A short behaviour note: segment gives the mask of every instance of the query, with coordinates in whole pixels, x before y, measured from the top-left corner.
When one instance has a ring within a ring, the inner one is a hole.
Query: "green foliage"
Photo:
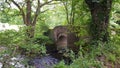
[[[49,38],[45,36],[41,35],[41,37],[40,35],[38,40],[38,38],[34,38],[30,39],[26,37],[24,32],[26,31],[23,31],[26,29],[24,29],[22,30],[21,30],[17,32],[13,30],[9,30],[1,32],[0,33],[0,42],[1,40],[0,45],[1,45],[7,48],[9,50],[5,50],[11,54],[13,54],[14,50],[15,52],[15,54],[13,55],[20,53],[20,52],[27,55],[28,56],[33,56],[40,55],[41,56],[46,54],[46,50],[45,45],[47,43],[51,43],[51,41],[49,41]]]
[[[108,57],[107,59],[114,62],[118,60],[116,59],[120,59],[120,41],[119,43],[120,39],[120,35],[118,34],[117,34],[113,37],[111,37],[111,40],[109,44],[107,45],[108,49],[106,50],[110,51],[105,54],[109,56]]]
[[[25,43],[25,44],[20,46],[20,48],[24,51],[26,51],[24,53],[25,55],[30,57],[34,57],[38,55],[41,56],[46,54],[45,44],[44,46],[41,42],[41,46],[40,44],[36,44],[32,42],[29,42]]]
[[[65,61],[61,61],[60,63],[54,66],[54,68],[67,68],[67,67],[64,62]]]
[[[78,59],[74,59],[74,62],[69,66],[64,65],[64,63],[60,63],[60,67],[58,64],[58,68],[88,68],[93,67],[100,68],[104,68],[104,66],[103,62],[97,60],[99,59],[97,57],[101,56],[105,56],[104,60],[105,60],[106,63],[113,62],[113,63],[115,62],[119,62],[120,56],[119,57],[120,52],[120,48],[119,44],[120,46],[119,40],[120,42],[119,36],[120,38],[119,34],[118,30],[119,31],[118,27],[120,26],[117,26],[117,32],[118,32],[114,37],[112,36],[111,35],[112,39],[108,42],[110,43],[103,43],[99,41],[96,42],[98,42],[98,46],[91,44],[87,43],[86,45],[85,42],[86,44],[86,40],[82,39],[76,44],[79,45],[80,45],[80,52],[79,52],[80,54]],[[76,3],[76,8],[77,6],[78,5],[79,5],[79,8],[77,8],[74,10],[75,13],[76,11],[76,15],[80,16],[78,17],[76,16],[74,25],[79,25],[81,27],[83,26],[84,28],[79,28],[77,29],[76,27],[75,32],[77,31],[79,32],[78,35],[79,36],[85,36],[90,34],[88,33],[87,33],[89,29],[88,26],[86,26],[86,30],[85,27],[85,25],[90,25],[89,24],[90,16],[88,12],[88,9],[84,10],[86,9],[81,7],[83,7],[83,3],[81,3],[77,4]],[[116,19],[115,17],[112,18]],[[83,14],[84,12],[85,14],[85,15]],[[80,15],[81,12],[81,17]],[[116,9],[118,9],[117,7]],[[117,13],[116,15],[118,15]],[[79,9],[81,10],[78,10]],[[73,27],[73,24],[72,25]]]
[[[0,42],[1,40],[0,44],[2,45],[6,45],[4,46],[8,45],[9,47],[9,45],[19,44],[19,41],[22,41],[23,39],[22,40],[23,36],[21,33],[22,32],[17,32],[14,30],[5,30],[7,31],[0,32]],[[18,38],[18,36],[19,36],[19,37]],[[13,43],[14,43],[15,44],[13,44]]]
[[[88,45],[81,48],[80,49],[79,55],[80,53],[79,58],[75,59],[73,63],[74,64],[69,65],[71,66],[67,68],[81,68],[79,67],[83,68],[87,68],[94,67],[98,68],[102,68],[106,67],[104,66],[102,61],[98,61],[98,57],[100,56],[104,56],[106,57],[99,59],[102,60],[103,60],[107,63],[111,62],[114,63],[116,62],[119,63],[120,55],[120,48],[119,43],[120,39],[117,35],[117,39],[115,36],[113,40],[112,38],[109,44],[105,44],[104,42],[104,44],[101,42],[100,41],[98,46],[92,45]]]
[[[87,68],[94,67],[99,68],[103,68],[102,64],[100,63],[102,62],[96,61],[97,60],[90,58],[92,59],[88,59],[84,57],[85,58],[78,58],[78,59],[74,61],[74,63],[70,65],[70,68]]]
[[[74,24],[73,22],[70,28],[73,28],[73,31],[77,33],[78,37],[80,37],[80,40],[75,44],[80,46],[80,50],[79,53],[78,58],[75,58],[73,53],[67,54],[67,56],[71,58],[73,61],[73,63],[69,65],[67,65],[62,61],[53,68],[104,68],[104,62],[98,60],[98,57],[101,56],[105,56],[104,60],[105,60],[106,64],[108,62],[113,62],[111,63],[119,62],[120,64],[120,33],[119,29],[120,27],[118,23],[120,22],[120,17],[119,19],[120,13],[119,2],[120,0],[114,0],[113,9],[111,14],[112,14],[110,26],[111,27],[113,27],[109,29],[113,29],[116,33],[115,35],[110,34],[111,40],[110,39],[109,43],[103,43],[99,41],[96,42],[98,42],[98,46],[91,44],[88,41],[90,41],[81,37],[85,36],[89,36],[89,26],[90,22],[89,22],[91,18],[90,13],[88,10],[88,8],[84,1],[84,0],[64,0],[64,1],[65,3],[69,2],[68,3],[67,5],[68,11],[68,15],[71,16],[71,12],[75,14],[74,17]],[[46,9],[51,8],[51,9],[42,14],[41,13],[38,17],[38,21],[36,25],[35,32],[35,37],[30,39],[25,36],[26,29],[24,29],[24,28],[17,32],[13,30],[9,30],[2,32],[0,32],[0,47],[2,46],[7,47],[1,51],[0,52],[0,56],[2,56],[7,53],[13,56],[20,53],[24,54],[29,57],[40,56],[46,55],[46,50],[45,45],[53,42],[46,36],[43,35],[43,32],[45,32],[50,28],[52,28],[57,25],[65,25],[67,24],[65,8],[61,3],[56,5],[53,4],[52,7],[47,5],[42,9]],[[22,19],[19,15],[18,10],[14,9],[10,10],[10,12],[8,8],[4,9],[4,12],[0,12],[0,21],[3,22],[8,22],[12,24],[20,24],[22,23]],[[100,2],[103,0],[92,0],[95,2]],[[54,2],[57,3],[59,2]],[[69,19],[71,20],[70,17]]]
[[[0,18],[0,22],[4,23],[15,24],[23,24],[22,21],[23,23],[22,18],[20,15],[18,10],[14,9],[5,8],[5,9],[0,12],[0,16],[1,14]]]
[[[53,5],[55,4],[51,5],[49,5],[42,8],[45,9],[51,9],[47,11],[46,12],[42,14],[41,13],[42,17],[40,15],[40,19],[41,17],[43,21],[44,19],[44,22],[42,22],[49,26],[49,28],[54,28],[56,26],[61,25],[65,25],[66,23],[66,16],[64,15],[66,15],[64,11],[64,6],[62,6],[61,2],[60,5],[59,2],[54,2],[59,4]],[[59,10],[59,11],[58,12],[58,10]]]

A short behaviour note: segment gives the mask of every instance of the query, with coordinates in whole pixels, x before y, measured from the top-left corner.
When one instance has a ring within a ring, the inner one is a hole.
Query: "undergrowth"
[[[110,39],[109,43],[103,43],[99,41],[99,45],[98,46],[94,45],[86,45],[82,46],[82,44],[79,52],[79,56],[78,58],[73,60],[73,63],[69,65],[65,65],[64,62],[62,62],[55,66],[55,68],[108,68],[106,64],[108,63],[112,63],[111,67],[112,66],[114,68],[114,67],[116,63],[120,64],[120,36],[118,35],[113,35],[115,36],[111,36],[111,41]]]
[[[99,41],[99,45],[98,46],[94,45],[88,44],[83,45],[83,43],[78,45],[80,45],[80,50],[78,56],[78,58],[72,58],[73,61],[74,62],[69,65],[67,65],[62,61],[53,67],[56,68],[104,68],[107,66],[104,64],[111,62],[113,65],[113,67],[115,63],[119,63],[120,65],[120,38],[119,33],[115,35],[111,35],[111,41],[110,39],[109,43],[103,43]],[[48,37],[42,35],[38,38],[33,38],[31,41],[27,42],[24,40],[26,38],[24,33],[20,31],[18,32],[11,30],[7,30],[9,31],[1,32],[0,35],[0,47],[4,47],[8,49],[1,50],[0,55],[2,58],[5,53],[9,54],[11,58],[12,57],[16,55],[16,54],[20,54],[21,52],[25,52],[23,53],[27,55],[26,56],[30,57],[33,56],[31,57],[38,56],[42,56],[46,54],[46,51],[45,44],[50,43],[51,43],[51,42]],[[74,56],[74,54],[71,54],[71,56]],[[104,58],[101,58],[102,57]]]

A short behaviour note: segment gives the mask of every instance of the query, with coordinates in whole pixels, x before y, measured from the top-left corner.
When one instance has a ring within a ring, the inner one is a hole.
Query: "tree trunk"
[[[33,38],[34,36],[35,30],[35,26],[27,26],[26,33],[27,37],[29,38]]]
[[[46,1],[46,2],[42,4],[41,2],[40,4],[40,0],[36,0],[37,2],[37,6],[35,10],[37,11],[33,14],[32,14],[34,17],[31,16],[31,13],[34,11],[31,10],[33,3],[34,0],[23,0],[24,3],[25,1],[26,6],[24,7],[24,5],[20,5],[20,4],[13,0],[10,0],[13,4],[17,6],[17,7],[20,11],[22,15],[24,23],[27,27],[26,32],[27,37],[29,38],[33,38],[34,37],[35,27],[38,15],[39,15],[41,11],[40,10],[43,6],[52,2],[54,0],[48,1]],[[24,9],[25,7],[26,8],[26,12],[25,13]],[[6,2],[7,2],[7,1],[6,0]]]
[[[108,42],[109,40],[109,34],[108,29],[110,14],[112,2],[112,0],[101,0],[94,2],[96,1],[90,0],[85,0],[90,10],[92,18],[92,21],[90,25],[90,30],[92,37],[93,40],[96,41]]]
[[[31,2],[32,1],[28,0],[25,2],[27,3],[26,8],[27,6],[26,11],[26,24],[27,28],[26,31],[28,38],[33,38],[34,36],[35,26],[32,22],[31,17],[31,11],[32,13],[31,8]]]

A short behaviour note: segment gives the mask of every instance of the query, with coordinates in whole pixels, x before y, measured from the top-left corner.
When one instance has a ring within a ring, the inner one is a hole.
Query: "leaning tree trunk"
[[[97,1],[89,0],[85,0],[90,10],[92,18],[92,21],[90,25],[90,30],[92,37],[93,40],[96,41],[108,42],[109,38],[108,28],[110,15],[111,8],[112,2],[112,0],[95,0]]]

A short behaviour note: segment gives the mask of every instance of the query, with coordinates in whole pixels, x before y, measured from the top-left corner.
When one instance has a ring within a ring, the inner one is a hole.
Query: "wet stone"
[[[56,64],[60,61],[59,60],[51,56],[45,56],[41,58],[36,58],[31,60],[27,63],[30,63],[28,64],[34,66],[36,68],[53,68],[54,64]]]

